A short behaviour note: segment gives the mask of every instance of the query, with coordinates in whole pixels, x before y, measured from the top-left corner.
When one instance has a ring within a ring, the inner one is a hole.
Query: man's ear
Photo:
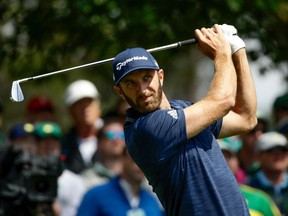
[[[161,69],[156,72],[158,72],[158,76],[161,84],[161,86],[163,86],[164,78],[164,73],[163,69]]]
[[[120,87],[116,85],[114,85],[114,90],[124,101],[125,99],[125,98],[122,91]]]

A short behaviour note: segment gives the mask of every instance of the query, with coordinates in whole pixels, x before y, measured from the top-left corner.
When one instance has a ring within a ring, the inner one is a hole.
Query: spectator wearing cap
[[[230,137],[218,140],[220,147],[229,167],[235,176],[238,183],[241,191],[245,198],[248,204],[248,206],[251,216],[281,216],[280,212],[276,205],[269,195],[268,195],[262,191],[243,184],[243,181],[238,181],[244,179],[239,179],[239,164],[238,159],[236,155],[239,150],[241,149],[242,143],[238,136]]]
[[[84,193],[85,189],[82,179],[77,175],[69,170],[65,169],[59,177],[58,180],[58,191],[56,200],[53,206],[57,216],[74,216]],[[49,156],[53,155],[60,158],[62,132],[60,127],[57,123],[53,122],[46,121],[44,122],[40,122],[35,125],[34,133],[37,139],[37,152],[38,156],[43,157]]]
[[[97,148],[97,136],[98,130],[102,127],[103,123],[101,117],[101,107],[99,95],[98,91],[94,84],[89,81],[85,80],[77,80],[69,85],[66,90],[65,95],[65,103],[71,117],[73,124],[71,128],[68,133],[66,133],[64,137],[62,151],[66,158],[65,161],[66,167],[72,171],[78,174],[87,168],[91,166],[96,159],[94,158]]]
[[[55,121],[55,109],[53,104],[49,97],[42,95],[38,95],[40,96],[35,96],[29,99],[29,100],[26,106],[26,111],[25,113],[26,121],[31,123],[35,123],[45,121]]]
[[[53,122],[46,121],[35,124],[34,134],[37,140],[37,155],[41,156],[45,156],[52,155],[60,156],[61,150],[61,135],[62,137],[61,129],[58,124],[57,124]]]
[[[240,165],[241,169],[245,172],[246,176],[248,176],[252,175],[259,170],[259,164],[256,152],[255,151],[256,146],[256,142],[259,136],[264,133],[268,131],[269,125],[269,121],[268,121],[266,116],[263,112],[259,111],[257,113],[257,120],[258,120],[257,124],[253,130],[247,133],[246,133],[239,135],[239,139],[240,138],[242,142],[242,146],[240,150],[238,151],[237,155]]]
[[[288,138],[288,92],[287,92],[275,98],[273,105],[273,113],[272,118],[273,116],[274,129],[284,135]]]
[[[277,96],[274,101],[273,106],[273,114],[274,120],[276,124],[283,118],[288,116],[288,93],[284,93],[284,94]]]
[[[287,132],[288,124],[288,93],[285,93],[275,98],[272,109],[273,113],[272,118],[273,116],[274,129],[280,133]]]
[[[260,164],[260,170],[251,177],[248,181],[248,185],[262,190],[268,193],[272,198],[275,202],[282,214],[283,215],[288,215],[288,175],[287,171],[288,159],[288,152],[287,141],[286,137],[278,132],[272,131],[263,134],[258,138],[256,146],[256,152],[257,152]]]
[[[34,134],[34,125],[30,123],[18,123],[14,125],[13,125],[8,132],[9,143],[12,145],[21,147],[23,150],[28,152],[32,154],[35,154],[36,152],[35,139],[33,132]]]

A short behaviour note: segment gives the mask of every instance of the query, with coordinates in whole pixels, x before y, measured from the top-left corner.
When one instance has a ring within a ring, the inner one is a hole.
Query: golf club
[[[37,79],[42,78],[53,75],[69,71],[78,69],[95,65],[103,64],[104,63],[111,62],[115,59],[113,58],[108,58],[110,59],[106,59],[90,63],[69,68],[56,71],[36,76],[32,77],[24,78],[19,80],[13,81],[11,91],[11,95],[10,99],[15,102],[20,102],[24,100],[24,96],[21,88],[20,83]],[[149,49],[147,51],[151,53],[153,52],[165,50],[175,48],[181,47],[185,45],[195,44],[197,43],[197,39],[190,39],[186,40],[163,46]]]

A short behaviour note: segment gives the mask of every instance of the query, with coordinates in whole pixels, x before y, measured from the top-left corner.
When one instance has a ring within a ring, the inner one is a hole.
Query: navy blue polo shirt
[[[127,112],[127,117],[125,125],[125,137],[128,150],[131,156],[144,173],[163,206],[166,212],[167,216],[181,216],[206,215],[237,216],[250,215],[246,203],[233,174],[229,168],[218,144],[215,137],[219,134],[222,124],[222,120],[217,121],[192,138],[187,140],[185,120],[183,109],[192,104],[188,102],[179,100],[170,102],[172,110],[159,110],[146,114],[142,114],[130,108]]]

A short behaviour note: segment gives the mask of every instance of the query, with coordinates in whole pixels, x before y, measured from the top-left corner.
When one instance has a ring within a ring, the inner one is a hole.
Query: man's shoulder
[[[126,122],[133,122],[137,119],[141,117],[147,116],[148,117],[154,114],[165,110],[156,110],[152,112],[143,114],[144,113],[141,113],[132,108],[129,108],[126,113],[127,117],[126,118]],[[171,106],[172,109],[182,109],[186,107],[191,105],[191,102],[182,100],[170,100],[169,102]]]
[[[188,101],[182,100],[170,100],[169,102],[172,108],[175,109],[179,109],[184,108],[188,106],[192,105],[192,103]]]

